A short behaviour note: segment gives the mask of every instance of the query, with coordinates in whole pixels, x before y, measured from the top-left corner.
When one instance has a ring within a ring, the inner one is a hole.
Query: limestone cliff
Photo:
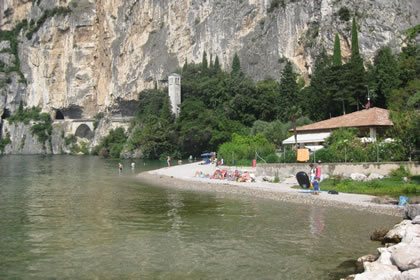
[[[399,1],[387,0],[378,1],[360,0],[243,0],[221,1],[193,0],[0,0],[0,26],[3,31],[11,31],[21,24],[16,36],[19,46],[14,50],[12,41],[4,40],[0,43],[0,86],[0,115],[4,117],[16,110],[22,100],[27,107],[38,106],[53,116],[58,109],[66,119],[92,118],[97,112],[104,112],[116,116],[126,116],[132,114],[128,101],[135,100],[140,91],[153,86],[156,80],[160,86],[164,86],[167,76],[186,61],[200,63],[204,51],[214,59],[217,54],[223,68],[229,70],[234,53],[239,53],[243,72],[257,80],[269,76],[279,79],[285,57],[292,61],[297,71],[305,75],[309,72],[321,47],[325,47],[331,54],[335,33],[341,36],[343,56],[349,56],[351,32],[351,17],[356,15],[359,25],[359,39],[360,49],[366,60],[371,60],[378,48],[388,45],[397,50],[401,46],[402,31],[420,22],[419,17],[420,3],[416,0]],[[61,8],[68,8],[70,12],[62,12]]]

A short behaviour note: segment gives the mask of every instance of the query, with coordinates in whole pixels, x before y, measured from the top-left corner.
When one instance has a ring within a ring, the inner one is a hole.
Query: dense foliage
[[[127,137],[125,133],[123,128],[118,128],[114,130],[112,129],[109,134],[109,135],[104,138],[100,145],[97,146],[92,153],[98,155],[100,155],[104,157],[108,157],[119,158],[123,149],[124,145],[127,141]]]
[[[249,164],[249,160],[252,159],[257,158],[256,154],[263,158],[266,158],[271,155],[275,153],[275,148],[274,144],[270,143],[262,134],[258,134],[254,136],[241,136],[237,134],[233,134],[232,141],[224,143],[220,146],[219,151],[219,157],[222,157],[226,163],[238,164],[245,163]]]

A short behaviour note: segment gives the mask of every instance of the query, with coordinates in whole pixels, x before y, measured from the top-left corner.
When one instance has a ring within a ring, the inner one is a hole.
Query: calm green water
[[[331,208],[313,207],[251,198],[182,191],[145,185],[135,179],[135,174],[148,169],[157,168],[164,163],[137,162],[137,168],[133,172],[129,167],[129,161],[123,162],[125,167],[122,173],[118,174],[118,162],[92,157],[54,156],[1,156],[0,161],[0,279],[336,279],[353,271],[349,261],[365,254],[374,253],[379,244],[369,241],[370,233],[377,227],[390,226],[398,222],[398,218]]]

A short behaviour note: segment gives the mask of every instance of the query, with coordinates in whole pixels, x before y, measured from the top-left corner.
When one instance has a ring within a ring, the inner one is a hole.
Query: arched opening
[[[75,136],[83,138],[91,139],[93,137],[93,133],[89,127],[85,124],[81,124],[77,129],[75,133]]]
[[[1,119],[6,119],[11,116],[9,109],[5,108],[1,117]]]
[[[60,110],[56,110],[56,112],[55,119],[58,120],[64,120],[64,115]]]

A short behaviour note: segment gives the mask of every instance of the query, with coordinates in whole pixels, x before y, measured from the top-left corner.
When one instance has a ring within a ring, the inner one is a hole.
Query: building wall
[[[353,173],[360,173],[367,175],[374,173],[381,175],[387,176],[391,170],[399,168],[402,165],[410,169],[411,174],[416,175],[420,174],[420,162],[390,162],[388,163],[326,163],[321,164],[322,174],[335,175],[341,175],[348,178]],[[256,171],[257,176],[275,176],[277,171],[279,177],[285,177],[295,175],[297,172],[302,171],[309,173],[309,163],[286,163],[284,164],[257,164]]]
[[[180,110],[179,106],[181,103],[181,76],[174,74],[175,75],[170,75],[168,78],[169,85],[168,86],[168,92],[170,100],[171,108],[173,114],[177,117],[179,116]]]

